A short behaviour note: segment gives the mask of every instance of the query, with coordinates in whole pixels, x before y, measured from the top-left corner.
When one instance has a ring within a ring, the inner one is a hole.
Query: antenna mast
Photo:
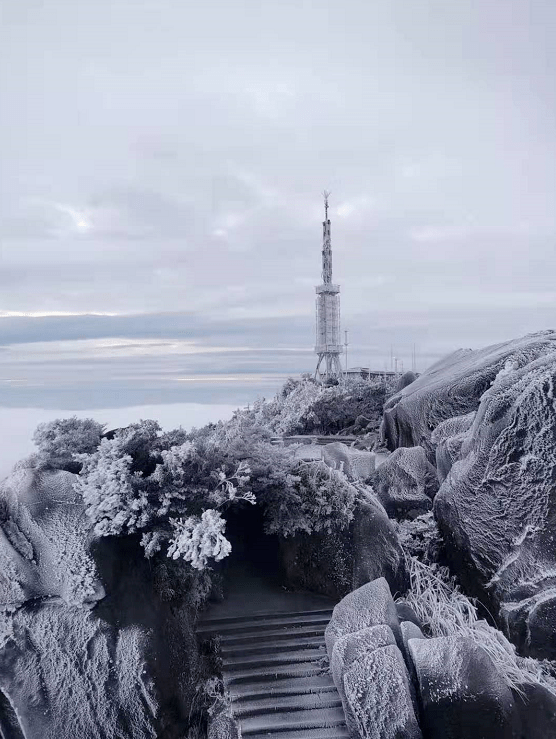
[[[322,284],[316,287],[317,298],[316,333],[316,341],[315,352],[318,356],[315,378],[322,382],[332,380],[338,382],[342,376],[340,357],[342,350],[340,336],[340,311],[339,298],[340,286],[332,284],[332,265],[331,224],[328,215],[329,204],[328,200],[330,193],[326,189],[323,193],[324,200],[325,218],[323,225],[322,266]]]

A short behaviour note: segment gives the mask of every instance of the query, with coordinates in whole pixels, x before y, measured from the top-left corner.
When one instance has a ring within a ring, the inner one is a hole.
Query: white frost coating
[[[93,560],[87,550],[90,523],[85,514],[85,507],[72,487],[76,476],[66,471],[20,469],[4,480],[0,493],[1,518],[0,525],[0,561],[3,566],[4,577],[0,579],[0,597],[2,606],[14,607],[29,599],[40,597],[59,597],[71,605],[92,603],[103,597],[104,591],[98,578]]]
[[[556,374],[556,353],[542,357],[498,377],[492,387],[484,393],[474,421],[461,447],[461,460],[455,464],[440,489],[435,502],[435,513],[444,534],[451,538],[450,546],[461,552],[480,580],[500,602],[524,602],[555,585],[556,550],[554,545],[553,522],[556,512],[556,457],[554,453],[556,433],[556,409],[551,392]],[[529,640],[540,656],[546,638],[545,627],[531,622],[528,610],[523,608],[517,620],[525,620],[526,630],[533,634]],[[517,623],[508,625],[509,633],[523,631]],[[556,600],[551,611],[556,616]],[[541,628],[538,638],[532,633]]]
[[[217,562],[228,556],[231,551],[231,544],[224,536],[226,522],[217,510],[207,508],[201,516],[191,516],[184,519],[172,519],[171,522],[174,529],[174,536],[171,540],[168,550],[168,555],[175,560],[180,557],[191,563],[193,568],[200,570],[205,568],[209,558],[214,558]]]
[[[409,648],[417,674],[421,699],[424,708],[425,720],[429,717],[435,722],[434,729],[429,725],[432,734],[436,735],[440,725],[444,727],[447,735],[452,736],[451,728],[466,724],[466,712],[472,711],[471,721],[477,721],[477,714],[482,713],[486,726],[483,736],[490,736],[490,727],[503,727],[511,724],[514,706],[512,693],[487,653],[468,637],[449,636],[430,639],[409,639]],[[499,730],[495,736],[508,735]]]
[[[411,511],[423,512],[431,509],[431,500],[437,492],[438,486],[436,471],[432,464],[427,460],[423,447],[398,448],[379,466],[372,480],[373,489],[390,515],[405,514]]]
[[[344,635],[337,640],[334,646],[330,665],[333,678],[341,699],[349,729],[356,728],[348,705],[344,687],[344,676],[349,666],[364,654],[381,647],[396,644],[392,630],[387,625],[379,625],[363,629],[354,633]]]
[[[349,479],[354,480],[368,480],[375,470],[375,457],[374,453],[363,450],[354,449],[340,442],[333,442],[322,447],[322,460],[329,466],[336,469],[342,469]]]
[[[349,667],[344,678],[344,689],[350,713],[362,739],[420,739],[421,734],[412,705],[407,672],[402,656],[397,646],[389,645],[364,654]]]
[[[391,628],[395,636],[399,638],[399,622],[395,605],[386,579],[382,577],[366,584],[344,597],[334,608],[331,619],[325,631],[325,639],[328,653],[330,658],[332,657],[334,645],[340,637],[368,627],[384,624]]]
[[[490,388],[500,371],[507,366],[514,368],[507,376],[511,376],[531,362],[556,350],[556,332],[545,331],[479,350],[459,350],[442,359],[417,378],[414,382],[395,395],[386,403],[381,431],[391,450],[401,446],[423,446],[432,461],[434,457],[434,445],[431,441],[431,433],[441,422],[477,410],[482,394]],[[502,382],[507,378],[501,375],[498,380]]]
[[[122,739],[127,736],[136,739],[151,739],[155,737],[154,720],[156,704],[151,685],[144,680],[145,667],[142,659],[144,634],[137,628],[116,629],[99,620],[87,610],[44,602],[38,607],[23,606],[10,618],[12,635],[0,651],[0,687],[10,700],[17,711],[25,736],[46,739],[75,739],[79,737],[90,739]]]
[[[431,435],[431,442],[436,448],[436,452],[435,450],[437,474],[439,482],[443,482],[454,464],[459,458],[461,452],[461,448],[466,437],[467,432],[473,423],[477,412],[473,411],[471,413],[449,419],[439,424],[434,430]]]

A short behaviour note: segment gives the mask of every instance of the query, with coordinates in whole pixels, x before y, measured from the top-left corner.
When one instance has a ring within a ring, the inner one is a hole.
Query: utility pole
[[[345,345],[344,343],[345,349],[345,376],[347,380],[348,364],[348,331],[346,328],[345,333]]]

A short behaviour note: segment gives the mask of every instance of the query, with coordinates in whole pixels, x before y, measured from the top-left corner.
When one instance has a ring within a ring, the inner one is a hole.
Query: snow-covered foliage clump
[[[167,546],[168,555],[174,558],[181,556],[199,569],[206,564],[208,552],[217,560],[229,553],[229,544],[223,535],[225,522],[213,507],[224,507],[239,500],[255,503],[254,495],[244,487],[249,481],[250,470],[244,461],[233,460],[215,447],[199,446],[188,440],[177,446],[165,447],[169,442],[155,421],[144,421],[117,432],[110,438],[103,438],[98,448],[91,454],[82,454],[77,457],[83,467],[75,484],[76,491],[82,496],[96,536],[143,533],[142,543],[149,556],[160,549],[164,542]],[[214,529],[218,519],[218,536]]]
[[[230,422],[192,432],[187,436],[162,434],[157,423],[145,421],[115,432],[111,438],[104,438],[93,453],[77,455],[82,468],[76,483],[76,490],[82,496],[96,535],[100,537],[140,533],[146,553],[150,555],[163,549],[172,557],[182,556],[196,568],[205,566],[209,559],[219,560],[229,553],[230,547],[225,535],[225,509],[239,502],[253,504],[257,501],[264,509],[267,532],[288,536],[300,531],[313,533],[346,526],[352,517],[357,492],[341,471],[330,469],[321,462],[308,463],[296,458],[295,449],[273,446],[264,434],[260,434],[257,420],[251,415],[237,414]]]
[[[35,460],[36,464],[57,469],[62,469],[78,473],[80,466],[76,456],[82,453],[91,453],[99,446],[104,429],[103,425],[91,419],[80,419],[74,417],[39,424],[34,433],[33,440],[38,449]]]
[[[240,426],[247,419],[264,434],[273,435],[290,435],[314,433],[322,434],[349,433],[362,433],[369,427],[378,430],[384,402],[393,390],[393,383],[390,379],[378,380],[357,380],[351,379],[338,385],[327,387],[317,384],[310,376],[297,380],[291,378],[287,380],[282,389],[273,400],[258,399],[249,409],[236,412],[235,423],[219,424],[229,430],[235,426]]]
[[[181,557],[192,564],[193,568],[201,570],[206,567],[209,559],[219,561],[228,556],[231,550],[231,545],[224,535],[226,523],[219,511],[212,509],[206,509],[201,516],[191,516],[184,519],[171,519],[171,523],[174,529],[174,535],[168,548],[168,555],[174,559]]]

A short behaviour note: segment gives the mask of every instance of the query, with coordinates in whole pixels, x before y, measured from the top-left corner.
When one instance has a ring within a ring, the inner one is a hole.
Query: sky
[[[192,403],[234,406],[272,395],[285,377],[314,369],[315,286],[320,281],[322,189],[330,190],[334,278],[341,286],[342,329],[349,329],[348,363],[383,369],[393,353],[408,369],[414,344],[419,371],[457,347],[476,347],[555,326],[556,146],[556,4],[551,0],[346,0],[339,2],[205,0],[193,3],[182,0],[3,0],[0,25],[0,407],[65,411]]]

